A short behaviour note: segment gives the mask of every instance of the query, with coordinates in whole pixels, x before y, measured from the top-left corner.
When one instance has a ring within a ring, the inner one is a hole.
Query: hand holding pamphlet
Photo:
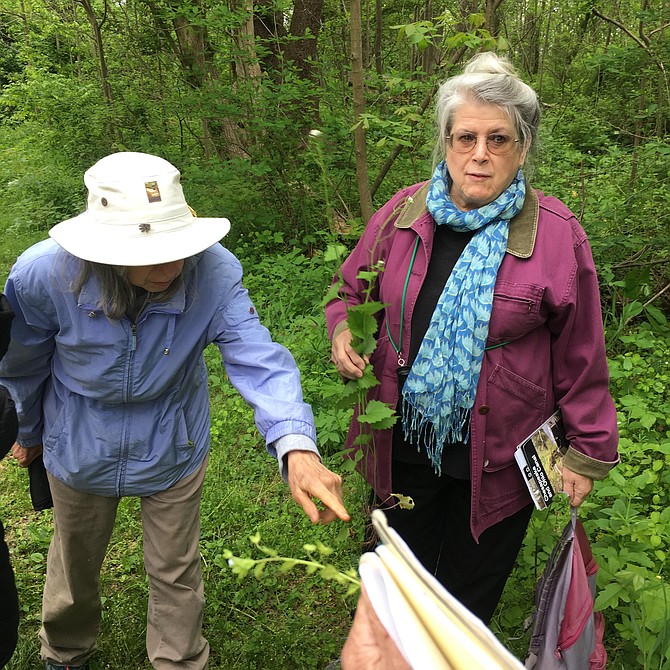
[[[423,670],[523,670],[523,665],[501,643],[484,623],[467,609],[438,582],[421,564],[400,536],[389,525],[382,510],[373,510],[372,522],[382,543],[374,551],[362,555],[359,571],[367,593],[376,613],[396,645],[412,668]]]
[[[557,410],[515,449],[515,457],[537,510],[545,509],[557,493],[561,493],[563,488],[562,471],[562,459],[569,446],[566,436],[560,410]]]

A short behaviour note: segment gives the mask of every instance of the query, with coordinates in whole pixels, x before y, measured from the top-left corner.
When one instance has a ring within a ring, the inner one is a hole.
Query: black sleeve
[[[16,439],[18,431],[18,422],[14,403],[9,393],[5,387],[0,385],[0,458],[4,457],[14,443]],[[9,345],[11,334],[11,323],[14,317],[14,313],[5,295],[0,292],[0,359],[4,356]]]
[[[9,345],[11,333],[11,323],[14,317],[14,313],[5,295],[0,292],[0,360],[6,352]]]
[[[14,403],[9,393],[5,387],[0,384],[0,458],[4,457],[15,442],[18,432],[18,421]]]

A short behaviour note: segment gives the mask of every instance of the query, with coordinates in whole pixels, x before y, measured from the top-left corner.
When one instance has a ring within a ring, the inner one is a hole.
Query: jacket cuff
[[[295,450],[311,452],[321,458],[318,448],[313,440],[304,435],[296,434],[284,436],[275,441],[272,445],[275,451],[278,462],[280,475],[286,484],[288,477],[288,469],[286,457],[290,452]]]
[[[570,447],[563,458],[562,465],[576,473],[594,480],[600,480],[605,479],[610,470],[619,463],[619,457],[614,461],[601,461],[590,457]]]
[[[16,440],[21,447],[25,448],[29,448],[38,447],[43,445],[43,439],[41,434],[34,437],[20,437]]]

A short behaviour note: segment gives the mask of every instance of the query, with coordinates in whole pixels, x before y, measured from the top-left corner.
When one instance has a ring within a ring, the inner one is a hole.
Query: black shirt
[[[431,320],[433,313],[447,281],[457,261],[475,232],[456,232],[446,225],[438,225],[435,229],[432,252],[423,284],[419,293],[412,317],[411,336],[407,364],[411,366],[415,359]],[[469,457],[469,445],[461,443],[444,445],[442,456],[442,473],[457,478],[466,479],[470,478]],[[393,438],[393,459],[400,462],[431,464],[423,445],[418,451],[416,445],[404,440],[401,418],[394,425]]]

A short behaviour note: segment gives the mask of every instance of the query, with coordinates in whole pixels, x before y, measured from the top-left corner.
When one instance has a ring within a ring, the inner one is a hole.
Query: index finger
[[[338,518],[344,521],[349,521],[350,517],[342,501],[341,494],[334,493],[326,486],[321,481],[308,489],[301,487],[293,493],[295,501],[301,505],[307,515],[313,523],[320,522],[326,524]],[[327,510],[318,510],[311,497],[319,499],[326,506]]]

